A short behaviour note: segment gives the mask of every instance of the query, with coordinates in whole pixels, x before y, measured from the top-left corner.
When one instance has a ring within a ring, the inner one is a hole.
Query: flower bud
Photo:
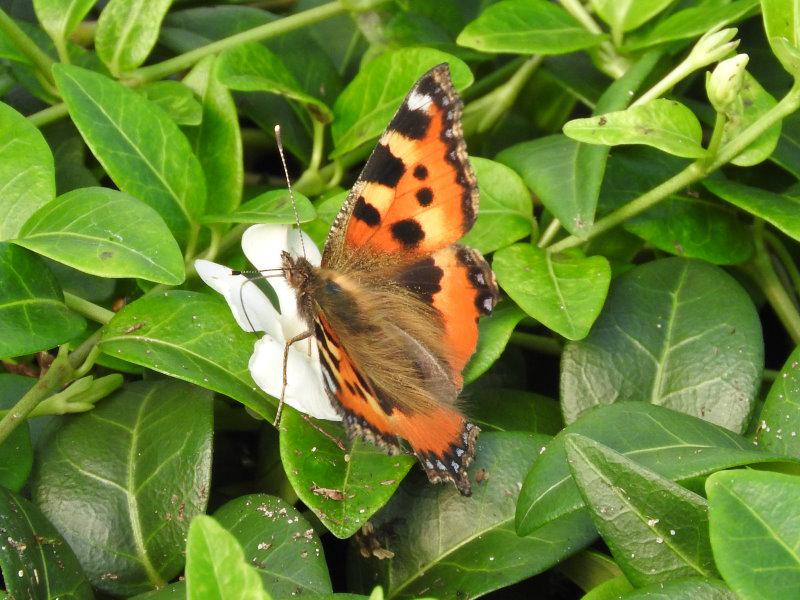
[[[707,73],[706,82],[706,89],[709,100],[717,112],[725,112],[738,96],[741,90],[746,66],[749,60],[748,54],[740,54],[720,62],[712,73]]]

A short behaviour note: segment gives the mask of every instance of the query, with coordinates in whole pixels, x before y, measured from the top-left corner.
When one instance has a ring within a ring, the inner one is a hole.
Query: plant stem
[[[600,68],[607,74],[616,80],[623,75],[627,70],[629,66],[628,61],[623,56],[619,55],[614,45],[611,42],[605,41],[598,46],[598,56],[601,60]],[[578,21],[588,32],[596,34],[604,34],[603,30],[592,17],[580,0],[558,0],[564,9]]]
[[[682,188],[701,179],[729,162],[737,156],[770,127],[798,109],[800,105],[800,86],[796,84],[780,102],[732,140],[722,146],[716,156],[696,161],[671,178],[633,200],[619,209],[596,221],[592,229],[584,239],[572,236],[563,239],[547,248],[554,252],[577,246],[616,226],[650,208]]]
[[[161,79],[191,67],[203,58],[240,45],[249,42],[263,41],[319,22],[346,12],[346,8],[337,0],[302,12],[279,19],[208,44],[162,62],[137,69],[123,74],[122,77],[133,85],[137,85]]]
[[[751,264],[749,271],[759,284],[767,299],[789,334],[795,344],[800,344],[800,315],[795,304],[781,283],[772,263],[772,259],[767,250],[764,241],[764,222],[760,219],[756,219],[754,226],[755,255]]]
[[[68,115],[68,110],[65,103],[59,103],[32,114],[27,117],[30,122],[35,126],[40,128],[50,123],[58,120]]]
[[[781,239],[770,231],[765,229],[764,234],[764,239],[766,243],[779,260],[786,271],[791,281],[796,293],[800,296],[800,271],[791,255]]]
[[[551,337],[544,336],[515,331],[511,334],[510,343],[545,354],[559,356],[563,349],[561,344],[555,339]]]
[[[312,118],[313,134],[313,140],[312,153],[307,171],[318,173],[323,157],[325,124],[316,119]]]
[[[0,9],[0,29],[16,48],[22,52],[31,62],[50,87],[55,91],[55,83],[52,74],[53,59],[36,45],[36,44],[17,24],[4,10]]]
[[[557,219],[553,219],[542,234],[538,242],[538,247],[543,248],[548,246],[552,240],[557,234],[561,227],[561,222]]]
[[[727,123],[727,116],[723,113],[717,112],[716,114],[714,127],[712,133],[707,149],[710,157],[715,157],[719,151],[719,147],[723,137],[725,124]]]
[[[0,419],[0,445],[8,437],[19,424],[23,422],[39,403],[65,386],[75,378],[75,371],[80,368],[83,363],[90,354],[98,342],[102,334],[102,329],[95,332],[71,353],[67,353],[66,346],[61,347],[57,356],[47,371],[31,389]]]
[[[67,307],[90,320],[94,321],[103,325],[107,324],[114,316],[114,312],[68,292],[64,292],[64,302]]]

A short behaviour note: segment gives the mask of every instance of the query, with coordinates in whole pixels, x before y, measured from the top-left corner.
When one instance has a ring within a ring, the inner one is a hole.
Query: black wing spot
[[[389,129],[395,131],[408,138],[420,140],[424,138],[427,132],[431,122],[430,116],[424,110],[410,110],[405,102],[400,108],[395,116],[389,125]]]
[[[442,290],[441,283],[444,273],[443,269],[436,264],[433,258],[429,257],[414,264],[402,273],[398,279],[398,283],[415,293],[420,299],[430,305],[433,305],[433,296]]]
[[[419,223],[414,219],[409,218],[398,221],[392,224],[391,228],[392,236],[395,240],[401,244],[407,249],[411,249],[417,246],[425,237],[424,231]]]
[[[416,198],[418,202],[421,206],[425,207],[431,204],[433,200],[433,193],[432,188],[426,187],[424,188],[420,188],[416,193]]]
[[[413,172],[414,177],[419,180],[425,180],[428,176],[428,170],[425,166],[420,164],[416,166]]]
[[[353,212],[353,216],[357,219],[363,222],[370,227],[377,227],[381,221],[381,217],[379,211],[371,204],[365,201],[364,196],[359,196],[355,204]]]
[[[362,172],[361,177],[364,181],[378,183],[392,188],[396,187],[400,179],[404,174],[406,170],[405,166],[402,160],[393,154],[387,146],[379,143],[367,162]]]

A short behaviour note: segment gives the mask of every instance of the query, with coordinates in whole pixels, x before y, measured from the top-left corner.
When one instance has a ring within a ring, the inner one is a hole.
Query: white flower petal
[[[286,225],[268,224],[260,224],[249,227],[244,233],[241,244],[245,255],[257,270],[280,269],[282,265],[281,252],[290,250],[288,239],[290,227]],[[285,319],[298,318],[296,294],[282,276],[268,277],[267,282],[272,286],[275,291],[279,301],[281,314]]]
[[[265,332],[283,343],[283,329],[282,324],[279,320],[280,316],[264,293],[252,282],[243,275],[233,275],[230,268],[208,261],[199,259],[194,262],[199,277],[210,287],[224,296],[237,322],[242,329],[249,332],[256,331],[261,331]]]
[[[310,337],[311,354],[308,353],[309,341],[305,340],[297,342],[289,349],[287,365],[287,385],[285,393],[285,402],[294,408],[315,418],[331,420],[341,420],[323,387],[316,344]],[[266,392],[276,398],[280,397],[283,375],[283,358],[284,344],[266,335],[256,343],[249,364],[249,368],[255,382]]]
[[[290,253],[296,256],[303,256],[303,252],[304,248],[307,261],[314,266],[319,267],[321,263],[321,253],[311,238],[304,232],[296,228],[292,228],[288,234],[288,245]],[[301,234],[303,239],[303,244],[299,243]]]

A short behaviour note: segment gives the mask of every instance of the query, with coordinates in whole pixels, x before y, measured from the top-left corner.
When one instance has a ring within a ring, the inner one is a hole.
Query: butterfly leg
[[[285,398],[285,393],[287,385],[287,378],[288,356],[290,348],[294,343],[310,337],[313,335],[313,331],[309,330],[291,338],[285,342],[283,357],[282,384],[281,392],[275,418],[273,424],[277,428],[280,421]]]

